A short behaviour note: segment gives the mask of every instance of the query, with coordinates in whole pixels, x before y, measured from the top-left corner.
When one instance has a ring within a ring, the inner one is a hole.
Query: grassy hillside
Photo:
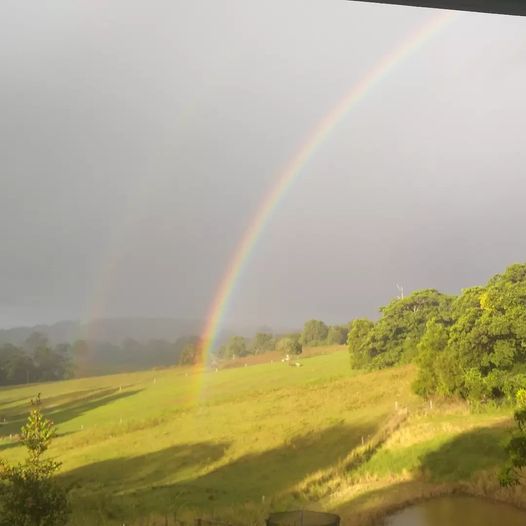
[[[73,524],[153,524],[156,516],[163,525],[167,517],[196,514],[216,516],[239,522],[259,521],[268,510],[300,506],[337,510],[353,524],[421,495],[458,487],[459,481],[476,488],[483,476],[489,491],[495,491],[490,472],[502,459],[502,444],[511,421],[509,409],[473,414],[465,406],[427,408],[410,390],[414,369],[410,366],[363,374],[350,372],[346,350],[333,348],[335,352],[303,359],[303,367],[290,367],[278,361],[250,366],[203,373],[180,368],[0,389],[0,420],[7,420],[0,428],[0,454],[13,461],[23,453],[14,437],[27,412],[27,400],[41,391],[47,412],[58,425],[59,434],[51,451],[63,461],[63,481],[73,485]]]

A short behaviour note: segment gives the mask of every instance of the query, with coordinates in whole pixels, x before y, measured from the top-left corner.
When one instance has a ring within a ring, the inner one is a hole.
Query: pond
[[[497,503],[475,497],[459,496],[449,496],[431,499],[422,503],[408,507],[388,517],[385,522],[385,526],[493,526],[497,525],[514,526],[524,526],[526,522],[526,512],[505,504]]]

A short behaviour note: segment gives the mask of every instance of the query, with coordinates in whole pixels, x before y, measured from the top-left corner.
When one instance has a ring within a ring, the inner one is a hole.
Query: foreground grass
[[[503,458],[503,446],[509,431],[511,410],[502,408],[475,414],[464,405],[444,405],[429,409],[410,390],[414,369],[410,366],[363,374],[349,371],[347,351],[333,348],[331,353],[304,359],[302,367],[290,367],[276,361],[245,367],[203,373],[180,368],[0,389],[0,421],[7,420],[0,428],[0,454],[14,461],[22,452],[14,436],[26,415],[28,399],[41,391],[47,412],[57,424],[59,434],[51,451],[63,461],[62,481],[72,487],[73,525],[98,524],[156,524],[170,524],[174,517],[215,516],[237,523],[260,523],[269,510],[302,506],[338,511],[348,524],[371,524],[379,515],[413,500],[439,493],[462,490],[520,503],[524,501],[521,491],[499,490],[494,473]]]
[[[288,490],[314,471],[335,463],[363,440],[367,441],[394,411],[393,392],[405,403],[416,402],[409,389],[409,377],[403,370],[394,370],[367,376],[350,374],[346,350],[302,360],[304,366],[296,368],[277,362],[201,374],[189,369],[164,370],[3,389],[0,393],[0,414],[8,421],[2,428],[3,437],[16,432],[24,418],[29,397],[41,392],[48,413],[58,425],[58,436],[51,451],[63,460],[63,481],[73,485],[74,524],[118,524],[155,513],[171,513],[194,509],[220,514],[237,506],[260,508],[285,505],[291,498]],[[14,439],[3,438],[0,453],[11,459],[19,458],[21,451]]]

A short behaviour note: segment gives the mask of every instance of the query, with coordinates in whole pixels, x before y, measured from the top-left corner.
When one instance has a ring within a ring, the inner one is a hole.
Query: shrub
[[[61,464],[53,459],[43,457],[55,433],[55,426],[50,420],[44,417],[40,410],[40,394],[36,399],[31,401],[32,409],[26,423],[20,431],[21,440],[28,450],[28,455],[24,462],[12,466],[0,458],[0,526],[58,526],[66,524],[69,512],[69,508],[66,492],[55,481],[53,476]]]

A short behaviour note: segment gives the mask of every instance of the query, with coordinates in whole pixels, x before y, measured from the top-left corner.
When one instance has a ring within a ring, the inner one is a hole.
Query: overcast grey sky
[[[0,235],[0,327],[100,316],[137,316],[203,317],[237,243],[282,168],[316,124],[389,50],[435,14],[433,10],[322,0],[104,1],[4,1],[0,3]],[[526,18],[472,14],[462,14],[405,59],[337,126],[309,163],[273,215],[239,281],[227,318],[238,323],[294,325],[314,316],[333,323],[372,314],[397,293],[395,283],[403,284],[406,291],[431,286],[450,292],[482,282],[512,262],[525,260],[526,128]]]

